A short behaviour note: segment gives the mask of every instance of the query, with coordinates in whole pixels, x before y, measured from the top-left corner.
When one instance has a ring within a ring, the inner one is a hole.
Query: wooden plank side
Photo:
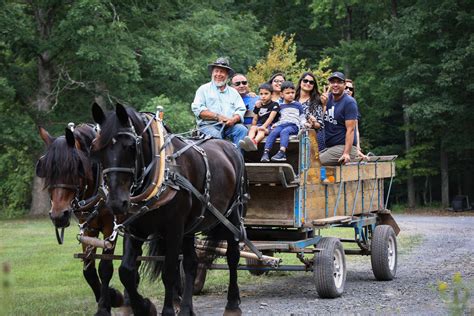
[[[352,210],[355,202],[355,214],[371,211],[382,208],[378,204],[378,191],[380,187],[380,200],[383,205],[383,180],[379,180],[379,186],[372,180],[363,180],[357,190],[357,181],[345,182],[342,186],[339,201],[336,213],[334,213],[339,188],[339,184],[332,184],[327,186],[327,193],[324,185],[313,185],[307,186],[306,215],[305,223],[311,223],[312,221],[335,216],[347,216],[352,214]],[[326,215],[326,194],[327,196],[327,206],[328,210]],[[364,187],[364,191],[362,194],[362,182]],[[371,204],[372,191],[374,192]],[[345,193],[344,190],[344,185],[345,183]],[[373,190],[375,185],[375,192]]]
[[[282,221],[289,221],[293,224],[294,212],[294,189],[288,189],[278,186],[250,186],[249,188],[250,198],[247,209],[246,220],[251,220],[255,221],[262,220],[262,225],[266,225],[273,220],[277,226]]]
[[[362,180],[380,178],[388,178],[395,175],[395,166],[393,162],[387,161],[375,163],[369,163],[338,166],[327,166],[326,171],[327,177],[332,176],[334,177],[336,183],[343,181],[356,181],[360,178]]]
[[[312,130],[308,130],[308,137],[310,145],[310,166],[307,172],[307,176],[306,183],[309,184],[316,184],[321,183],[320,176],[321,178],[321,164],[319,159],[319,155],[317,138],[315,130],[311,129]]]

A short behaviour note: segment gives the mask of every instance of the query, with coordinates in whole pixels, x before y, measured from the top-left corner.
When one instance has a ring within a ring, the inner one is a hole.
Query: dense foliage
[[[71,1],[48,0],[40,1],[0,1],[0,110],[2,114],[0,142],[0,216],[12,217],[28,208],[31,198],[34,163],[43,148],[36,131],[37,124],[44,126],[57,136],[69,121],[90,122],[90,105],[95,101],[107,109],[119,101],[141,110],[153,110],[158,105],[165,106],[167,121],[174,131],[185,131],[195,124],[189,109],[196,88],[209,79],[206,65],[218,56],[228,56],[234,69],[244,73],[250,72],[251,82],[255,87],[274,70],[285,70],[293,80],[301,70],[312,69],[322,82],[330,69],[345,71],[355,82],[357,99],[362,113],[361,129],[363,149],[378,154],[400,154],[397,199],[403,203],[410,195],[404,187],[407,182],[418,204],[441,200],[443,189],[449,188],[450,197],[457,194],[473,194],[471,157],[474,147],[469,128],[474,116],[471,99],[474,85],[466,80],[473,75],[473,5],[471,1],[425,0],[414,1],[302,0],[265,2],[249,0],[192,1],[188,0],[162,1],[83,0]]]

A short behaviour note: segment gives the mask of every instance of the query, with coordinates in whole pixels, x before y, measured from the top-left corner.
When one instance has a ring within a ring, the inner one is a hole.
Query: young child
[[[283,103],[280,106],[280,118],[278,122],[274,124],[270,133],[266,140],[264,152],[261,158],[261,162],[270,162],[269,153],[277,137],[280,137],[280,150],[270,159],[273,161],[286,161],[286,152],[289,142],[289,136],[298,134],[299,127],[304,125],[305,121],[306,121],[303,108],[299,102],[295,102],[295,87],[291,81],[284,81],[281,86],[281,95],[283,99]]]
[[[239,141],[240,148],[246,151],[256,151],[258,143],[268,134],[272,123],[273,123],[278,115],[279,105],[277,102],[272,101],[272,95],[273,89],[271,85],[267,83],[265,83],[259,86],[260,103],[256,104],[253,110],[254,114],[253,120],[248,135],[243,140]]]

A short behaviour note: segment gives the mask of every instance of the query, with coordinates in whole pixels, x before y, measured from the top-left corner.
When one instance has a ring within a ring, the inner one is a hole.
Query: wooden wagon
[[[399,232],[399,228],[387,208],[388,199],[395,172],[395,156],[372,156],[367,161],[358,160],[345,165],[331,167],[321,167],[315,130],[306,130],[291,140],[287,152],[287,163],[259,163],[263,148],[263,143],[259,144],[259,151],[245,153],[246,166],[250,187],[250,197],[245,222],[248,237],[266,257],[262,260],[243,249],[242,256],[247,258],[246,263],[239,266],[240,270],[247,270],[256,275],[272,270],[297,271],[313,271],[317,293],[322,297],[332,298],[340,296],[343,292],[346,276],[346,266],[345,255],[370,255],[374,274],[377,280],[391,280],[395,276],[397,263],[397,247],[396,236]],[[333,227],[346,227],[354,230],[354,238],[348,239],[320,236],[321,230]],[[226,269],[225,265],[216,264],[208,265],[201,263],[195,286],[195,293],[200,292],[204,284],[206,269]],[[301,265],[275,264],[276,253],[295,253],[301,261]],[[220,254],[225,253],[225,245],[212,249],[206,248],[199,240],[196,247],[201,250],[200,257],[205,258],[205,251],[214,251]],[[356,243],[359,249],[344,249],[343,243]],[[325,168],[326,180],[321,180],[321,168]]]

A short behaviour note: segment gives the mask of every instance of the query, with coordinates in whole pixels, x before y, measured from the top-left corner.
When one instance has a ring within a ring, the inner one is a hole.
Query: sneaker
[[[257,144],[248,136],[247,135],[244,139],[245,145],[247,149],[245,150],[250,151],[257,151],[258,149]]]
[[[247,145],[247,144],[244,140],[240,140],[239,143],[240,149],[244,150],[245,151],[249,151]]]
[[[263,162],[268,162],[270,161],[269,157],[269,153],[268,152],[264,152],[262,156],[260,161]]]
[[[286,161],[286,156],[285,152],[281,151],[278,151],[277,154],[276,154],[272,157],[271,158],[272,161]]]

